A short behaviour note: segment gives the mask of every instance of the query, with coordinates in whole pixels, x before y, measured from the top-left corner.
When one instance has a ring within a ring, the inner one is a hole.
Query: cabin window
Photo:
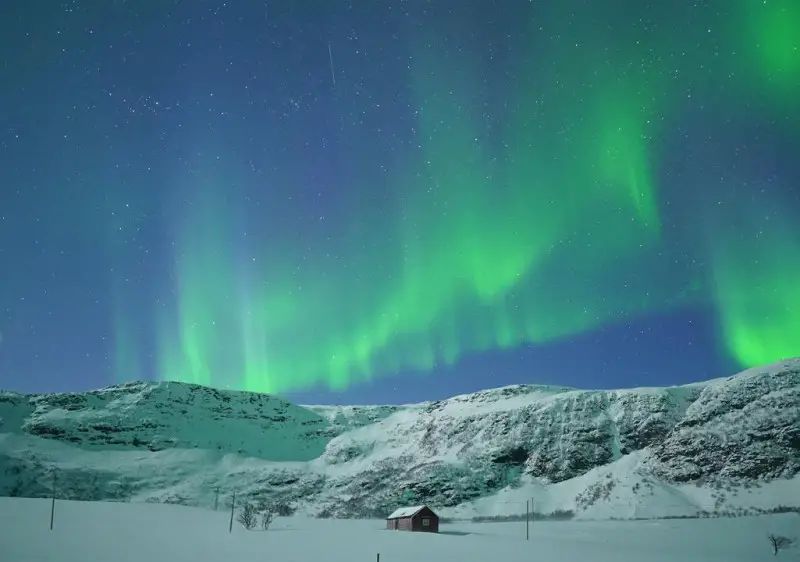
[[[428,518],[423,518],[422,520],[422,524],[425,528],[426,527],[430,526],[430,519]]]

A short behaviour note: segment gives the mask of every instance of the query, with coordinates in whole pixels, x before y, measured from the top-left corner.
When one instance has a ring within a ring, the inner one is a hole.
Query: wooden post
[[[529,530],[530,510],[530,504],[529,500],[526,500],[526,540],[529,540]]]
[[[376,562],[380,562],[380,553],[377,553],[377,555]]]
[[[53,530],[54,522],[54,512],[56,493],[56,473],[54,470],[53,477],[53,486],[51,506],[50,529]]]
[[[229,533],[232,533],[232,528],[234,515],[235,501],[235,493],[234,491],[232,498],[232,503],[230,519],[229,528]]]
[[[219,490],[219,486],[217,486],[215,492],[216,492],[215,497],[215,506],[214,510],[217,511],[218,509]]]

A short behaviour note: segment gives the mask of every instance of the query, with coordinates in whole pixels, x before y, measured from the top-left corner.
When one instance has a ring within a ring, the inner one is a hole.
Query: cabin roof
[[[423,505],[418,506],[408,507],[402,507],[397,509],[391,514],[386,519],[394,519],[412,517],[427,506]]]

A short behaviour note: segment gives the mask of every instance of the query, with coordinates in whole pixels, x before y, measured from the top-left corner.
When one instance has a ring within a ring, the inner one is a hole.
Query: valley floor
[[[689,519],[685,520],[536,522],[530,528],[530,540],[525,541],[525,523],[465,523],[443,524],[439,535],[385,531],[383,521],[309,519],[304,517],[278,518],[269,531],[246,531],[235,521],[232,534],[228,532],[231,513],[170,505],[56,501],[54,527],[50,532],[50,500],[0,497],[0,558],[5,562],[152,562],[159,561],[226,562],[266,560],[285,562],[372,562],[380,552],[380,562],[395,562],[412,560],[444,562],[551,562],[589,560],[596,562],[694,562],[751,562],[775,560],[767,538],[769,533],[800,537],[800,516],[789,514],[729,519]],[[782,551],[776,559],[797,560],[800,549]]]

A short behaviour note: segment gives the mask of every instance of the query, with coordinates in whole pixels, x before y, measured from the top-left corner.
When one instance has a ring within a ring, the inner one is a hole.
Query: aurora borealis
[[[340,391],[390,402],[399,379],[418,374],[439,394],[515,382],[617,384],[602,372],[636,371],[627,358],[642,352],[641,343],[618,335],[623,331],[646,332],[659,344],[646,361],[653,371],[627,373],[624,380],[643,385],[683,382],[800,355],[800,6],[793,0],[490,2],[212,2],[109,2],[102,8],[76,1],[47,8],[19,7],[0,19],[3,108],[0,142],[0,386],[24,390],[67,390],[137,379],[161,379],[276,393]],[[553,350],[572,358],[562,380]],[[599,368],[610,352],[620,360]],[[699,329],[711,336],[695,344]]]

